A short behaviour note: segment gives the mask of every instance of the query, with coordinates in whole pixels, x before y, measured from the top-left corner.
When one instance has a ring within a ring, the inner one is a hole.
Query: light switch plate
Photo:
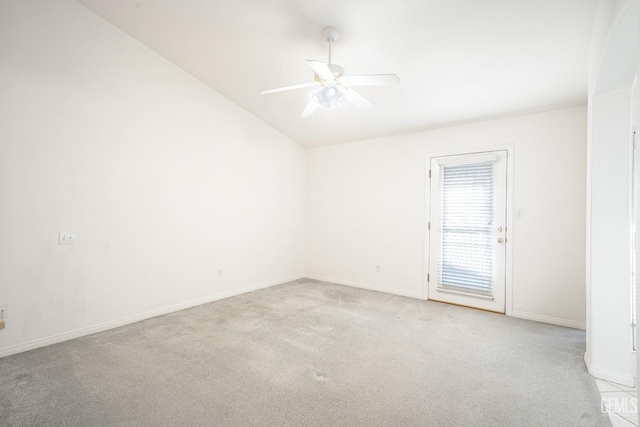
[[[76,239],[75,234],[74,234],[70,232],[60,232],[59,235],[59,244],[61,245],[74,244],[76,243]]]

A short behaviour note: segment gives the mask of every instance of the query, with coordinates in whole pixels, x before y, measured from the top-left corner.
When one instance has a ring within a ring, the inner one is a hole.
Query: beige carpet
[[[608,418],[600,413],[600,398],[594,379],[587,374],[582,360],[585,349],[585,332],[463,308],[307,280],[302,280],[205,305],[0,360],[0,426],[249,426],[254,425],[277,426],[589,426],[610,425]]]

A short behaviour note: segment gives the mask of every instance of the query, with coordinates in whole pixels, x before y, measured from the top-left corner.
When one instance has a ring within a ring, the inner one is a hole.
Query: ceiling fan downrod
[[[330,26],[323,28],[322,33],[323,37],[328,41],[329,47],[328,64],[331,65],[332,63],[332,43],[338,39],[340,34],[337,28]]]

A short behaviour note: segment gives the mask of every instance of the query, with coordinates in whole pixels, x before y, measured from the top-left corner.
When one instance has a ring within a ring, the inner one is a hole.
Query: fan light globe
[[[346,91],[343,87],[331,84],[320,87],[311,93],[311,99],[324,108],[330,109],[340,107],[345,104],[346,100],[347,100]]]

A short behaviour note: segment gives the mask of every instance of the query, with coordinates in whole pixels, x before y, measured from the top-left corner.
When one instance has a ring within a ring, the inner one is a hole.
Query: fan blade
[[[318,105],[315,101],[311,100],[310,101],[306,107],[301,115],[301,118],[307,118],[311,116],[316,110],[318,106]]]
[[[397,75],[393,74],[373,74],[371,75],[365,75],[343,76],[340,80],[351,86],[388,86],[395,85],[399,84],[400,79]]]
[[[269,94],[286,91],[298,89],[305,88],[317,85],[319,83],[313,82],[309,83],[308,83],[290,86],[279,88],[261,91],[260,94]]]
[[[333,73],[326,63],[320,61],[312,60],[306,60],[307,63],[319,77],[326,80],[330,80],[334,79]]]
[[[347,92],[347,100],[357,108],[363,111],[369,111],[373,109],[374,105],[367,100],[352,89],[350,88],[346,88]]]

